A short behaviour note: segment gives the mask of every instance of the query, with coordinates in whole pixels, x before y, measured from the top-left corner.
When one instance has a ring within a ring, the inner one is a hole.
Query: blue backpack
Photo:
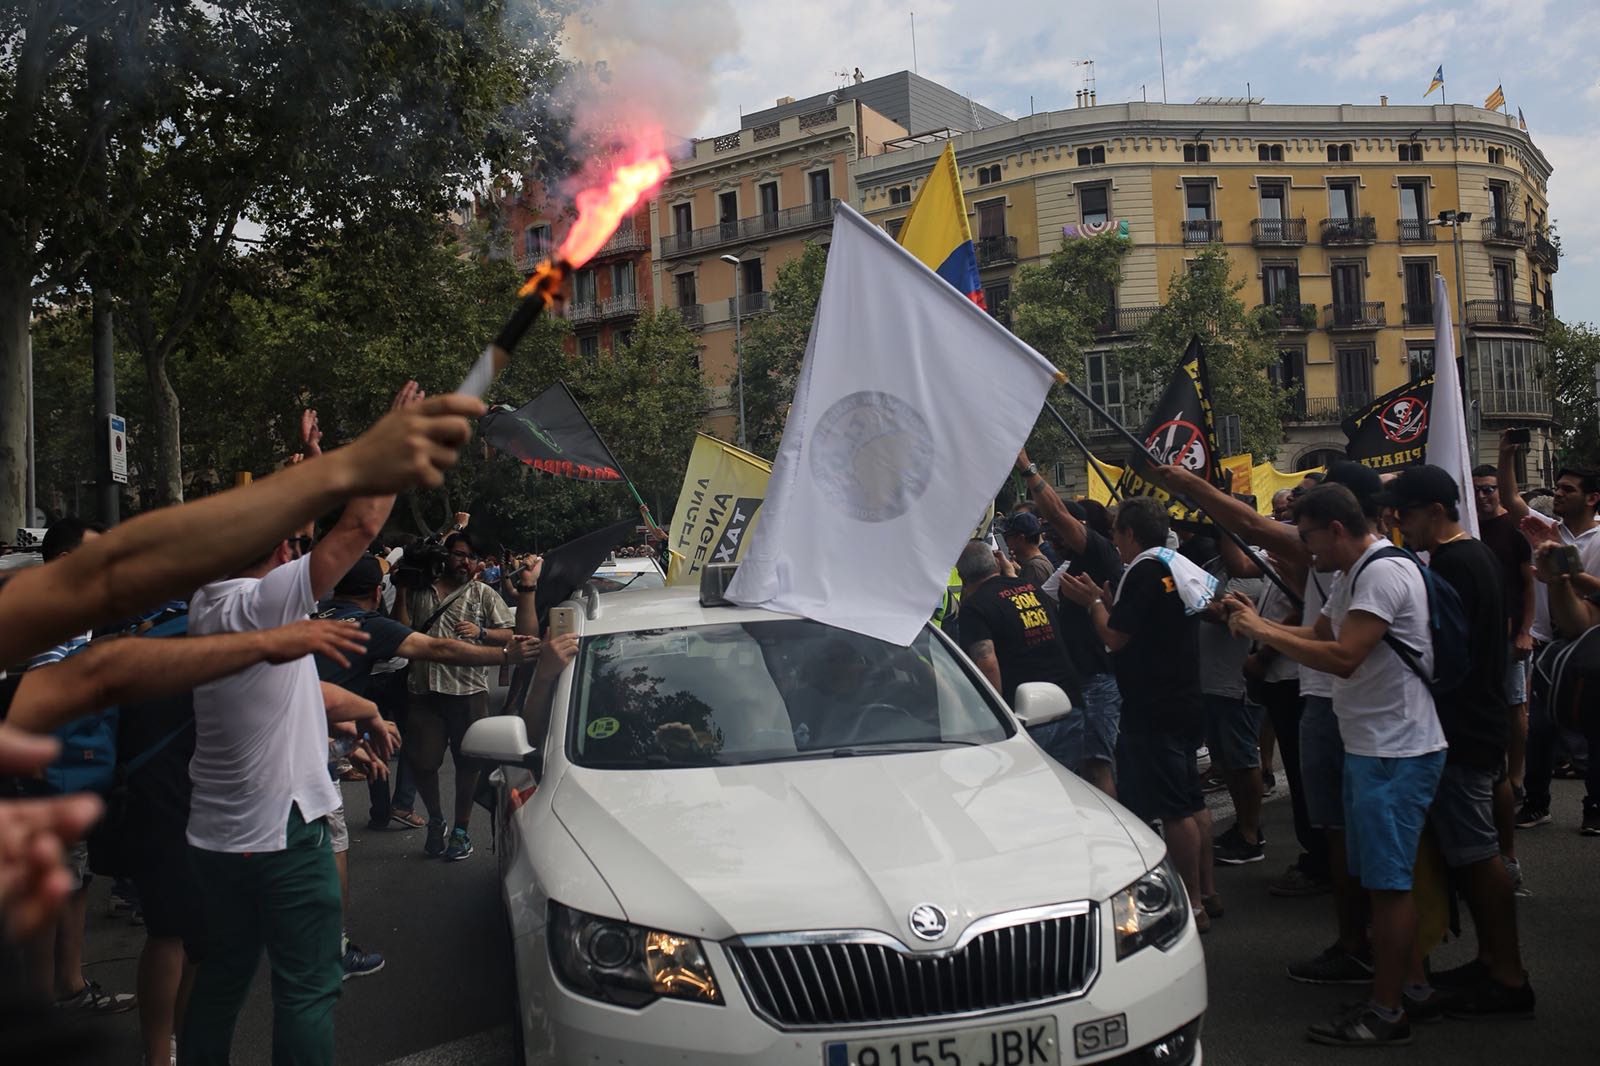
[[[1403,643],[1387,631],[1383,639],[1406,665],[1423,680],[1436,698],[1455,692],[1465,683],[1470,666],[1468,625],[1463,605],[1455,588],[1408,550],[1390,546],[1374,552],[1350,577],[1352,595],[1356,580],[1367,565],[1379,558],[1406,558],[1417,566],[1423,578],[1427,593],[1430,634],[1432,638],[1435,661],[1432,678],[1421,667],[1422,652]]]

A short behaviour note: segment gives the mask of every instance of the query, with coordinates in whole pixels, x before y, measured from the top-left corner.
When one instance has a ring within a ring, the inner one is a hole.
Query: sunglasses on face
[[[1492,495],[1496,494],[1498,490],[1496,486],[1475,486],[1474,492],[1479,495]]]

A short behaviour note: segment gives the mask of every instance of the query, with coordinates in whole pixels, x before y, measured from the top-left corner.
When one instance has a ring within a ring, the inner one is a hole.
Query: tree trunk
[[[183,502],[180,413],[178,398],[167,376],[165,353],[145,351],[144,355],[153,424],[150,428],[154,441],[156,498],[152,503],[157,507]]]
[[[0,538],[9,542],[18,527],[31,524],[25,515],[27,394],[25,386],[26,365],[28,357],[31,297],[31,281],[27,267],[31,259],[21,248],[0,246]]]

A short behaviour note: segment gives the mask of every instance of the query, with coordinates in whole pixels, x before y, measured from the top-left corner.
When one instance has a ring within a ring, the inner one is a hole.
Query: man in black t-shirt
[[[1497,466],[1485,464],[1473,469],[1473,489],[1481,541],[1494,552],[1500,566],[1507,630],[1511,637],[1510,653],[1504,689],[1511,713],[1508,747],[1507,771],[1512,790],[1521,791],[1528,726],[1528,703],[1529,661],[1533,646],[1531,632],[1536,612],[1531,546],[1517,525],[1517,519],[1500,503]],[[1510,811],[1502,819],[1497,796],[1497,819],[1502,825],[1502,847],[1515,861],[1508,829],[1514,816]],[[1521,869],[1513,865],[1515,881]]]
[[[1201,896],[1211,894],[1211,868],[1200,863],[1203,830],[1195,816],[1205,809],[1194,752],[1203,730],[1199,669],[1199,617],[1188,613],[1167,563],[1148,553],[1165,546],[1170,522],[1160,503],[1146,496],[1123,500],[1116,517],[1112,540],[1127,568],[1113,594],[1086,577],[1065,577],[1060,584],[1061,595],[1087,609],[1101,640],[1109,648],[1122,697],[1121,732],[1116,749],[1120,800],[1146,821],[1160,820],[1173,860],[1188,889],[1197,924],[1203,930],[1209,927]]]
[[[1510,636],[1506,628],[1500,561],[1487,545],[1470,537],[1459,525],[1459,489],[1450,473],[1438,466],[1406,467],[1379,495],[1381,505],[1395,507],[1408,546],[1430,553],[1429,567],[1452,586],[1462,603],[1470,646],[1468,675],[1455,691],[1435,694],[1436,709],[1448,743],[1446,762],[1429,819],[1447,864],[1456,872],[1472,915],[1479,942],[1478,959],[1465,967],[1432,975],[1446,1013],[1465,1017],[1531,1012],[1535,999],[1520,958],[1512,879],[1501,857],[1493,807],[1494,783],[1504,762],[1508,708],[1505,698],[1505,676]]]
[[[1061,640],[1056,609],[1030,580],[1001,576],[995,554],[984,541],[970,541],[957,560],[957,572],[963,583],[959,621],[962,649],[1009,704],[1013,702],[1018,685],[1029,682],[1047,682],[1059,685],[1077,704],[1081,699],[1079,680]]]
[[[1068,600],[1059,602],[1061,633],[1068,655],[1081,680],[1084,698],[1077,713],[1054,725],[1054,735],[1046,738],[1045,747],[1066,765],[1114,799],[1117,795],[1114,770],[1121,712],[1121,697],[1106,649],[1085,609]],[[1023,451],[1018,454],[1017,465],[1040,513],[1047,519],[1063,555],[1063,565],[1039,587],[1054,601],[1059,600],[1060,581],[1067,575],[1087,575],[1099,587],[1119,580],[1123,562],[1111,542],[1087,524],[1084,509],[1075,502],[1063,501]]]

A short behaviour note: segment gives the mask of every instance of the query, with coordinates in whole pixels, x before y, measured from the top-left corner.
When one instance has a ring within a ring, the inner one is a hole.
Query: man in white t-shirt
[[[1368,520],[1355,496],[1341,485],[1324,485],[1304,495],[1295,505],[1296,525],[1320,572],[1341,571],[1314,626],[1292,627],[1263,620],[1246,600],[1230,598],[1230,623],[1235,630],[1334,677],[1333,706],[1344,748],[1343,802],[1349,870],[1369,893],[1372,907],[1373,982],[1370,999],[1309,1030],[1311,1040],[1340,1047],[1409,1043],[1410,1029],[1402,998],[1419,921],[1411,890],[1419,840],[1444,767],[1446,742],[1424,674],[1431,676],[1434,660],[1426,586],[1419,566],[1408,557],[1387,555],[1390,545],[1370,532]],[[1388,643],[1392,640],[1412,651],[1415,669]]]

